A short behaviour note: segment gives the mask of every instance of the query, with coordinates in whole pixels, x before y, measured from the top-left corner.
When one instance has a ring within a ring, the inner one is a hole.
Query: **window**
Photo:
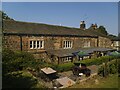
[[[39,41],[37,41],[37,48],[39,48]]]
[[[64,41],[63,44],[63,48],[65,49],[72,48],[72,41]]]
[[[61,59],[64,61],[65,62],[72,61],[72,57],[65,57]]]
[[[40,49],[44,48],[44,41],[42,41],[36,40],[38,41],[30,41],[30,49]]]
[[[85,41],[84,43],[84,47],[90,47],[90,41]]]
[[[30,41],[30,47],[32,50],[33,46],[33,41]]]
[[[119,42],[117,40],[115,43],[115,46],[119,46]]]
[[[33,41],[33,48],[36,48],[36,41]]]

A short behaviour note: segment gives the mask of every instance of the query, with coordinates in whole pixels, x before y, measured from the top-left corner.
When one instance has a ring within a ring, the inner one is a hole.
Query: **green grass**
[[[69,88],[118,88],[118,75],[116,74],[112,74],[110,75],[106,78],[102,78],[99,76],[98,75],[96,79],[95,78],[83,83],[76,84]],[[98,82],[99,83],[95,83],[95,81],[97,78]]]

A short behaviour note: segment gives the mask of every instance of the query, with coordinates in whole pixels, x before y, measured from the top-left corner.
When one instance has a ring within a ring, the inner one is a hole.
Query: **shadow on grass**
[[[33,77],[26,76],[22,76],[21,73],[16,74],[18,75],[14,75],[8,74],[10,75],[3,76],[2,85],[3,90],[4,89],[9,88],[33,88],[31,87],[35,88],[33,87],[37,84],[37,80],[32,78]]]

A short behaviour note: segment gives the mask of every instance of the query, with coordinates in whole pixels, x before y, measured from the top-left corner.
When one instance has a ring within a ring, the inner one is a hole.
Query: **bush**
[[[27,52],[20,52],[22,51],[18,52],[15,52],[11,50],[7,49],[4,49],[2,55],[3,53],[3,58],[2,56],[3,62],[2,61],[3,69],[2,67],[3,71],[3,74],[15,71],[20,70],[22,70],[24,68],[30,67],[33,63],[35,60],[33,55]]]
[[[115,65],[116,64],[112,64],[108,67],[110,68],[110,72],[111,74],[115,74],[117,71],[117,69]]]
[[[114,61],[111,61],[107,63],[103,64],[105,65],[100,66],[98,70],[98,74],[104,76],[109,74],[113,74],[117,73],[117,71],[118,69],[116,60],[112,60]]]
[[[103,63],[104,62],[109,62],[107,61],[111,60],[115,58],[111,56],[103,56],[103,57],[91,59],[88,59],[75,62],[76,63],[83,63],[87,65],[87,66],[94,65],[99,65]],[[69,62],[70,63],[66,63],[58,65],[53,65],[55,64],[51,65],[52,64],[48,65],[46,65],[54,69],[59,72],[67,71],[71,70],[74,65],[73,63]],[[109,72],[108,70],[107,72]],[[107,68],[108,68],[108,67],[107,66]]]
[[[94,65],[99,65],[103,63],[104,62],[108,62],[108,61],[113,59],[115,57],[109,56],[105,56],[98,58],[88,59],[80,61],[78,62],[86,64],[87,66]]]
[[[104,70],[103,66],[100,66],[98,70],[98,75],[103,76]]]
[[[74,64],[70,62],[68,63],[57,65],[53,65],[52,68],[59,72],[67,71],[71,70],[74,65]]]

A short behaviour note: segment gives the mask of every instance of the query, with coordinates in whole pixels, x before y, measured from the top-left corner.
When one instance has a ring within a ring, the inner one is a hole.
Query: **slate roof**
[[[120,41],[120,38],[118,37],[115,38],[110,40],[115,41]]]
[[[47,53],[53,55],[60,57],[74,56],[74,53],[81,51],[85,52],[86,54],[90,54],[94,52],[95,51],[101,52],[108,51],[114,51],[117,49],[106,48],[96,47],[94,48],[80,48],[66,49],[52,50],[47,50]]]
[[[49,35],[61,35],[76,36],[91,36],[96,37],[99,35],[97,35],[92,32],[88,30],[82,30],[78,28],[73,28],[61,26],[50,25],[39,23],[32,23],[17,21],[7,20],[3,20],[3,33],[7,33],[20,34],[34,34],[38,35],[36,34]]]

